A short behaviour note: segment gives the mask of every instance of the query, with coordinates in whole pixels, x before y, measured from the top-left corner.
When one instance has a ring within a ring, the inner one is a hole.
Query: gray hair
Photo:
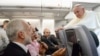
[[[0,52],[4,50],[9,43],[9,39],[8,38],[5,30],[1,28],[0,29]]]
[[[25,26],[23,24],[24,20],[16,19],[12,20],[11,20],[7,26],[7,29],[6,30],[9,40],[14,41],[15,40],[17,36],[17,32],[19,31],[23,31],[25,28]]]

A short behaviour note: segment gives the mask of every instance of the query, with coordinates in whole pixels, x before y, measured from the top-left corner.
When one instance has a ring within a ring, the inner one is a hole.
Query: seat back
[[[81,51],[79,52],[81,52],[81,56],[98,56],[98,55],[95,42],[93,38],[93,37],[88,29],[84,26],[73,26],[75,27],[71,27],[64,30],[59,31],[58,34],[59,37],[61,41],[61,45],[62,47],[66,47],[68,51],[66,54],[66,56],[72,56],[73,52],[73,48],[76,49],[72,46],[75,46],[72,44],[78,44],[79,45],[78,48],[80,46],[81,47]],[[72,35],[71,36],[71,34],[72,34]],[[75,56],[75,55],[74,54],[74,56]]]

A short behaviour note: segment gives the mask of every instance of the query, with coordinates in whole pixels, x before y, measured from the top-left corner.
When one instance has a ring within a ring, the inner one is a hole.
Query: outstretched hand
[[[59,30],[63,30],[65,28],[62,27],[57,28],[55,31],[58,32]]]
[[[66,50],[67,52],[66,48],[60,48],[60,49],[56,51],[51,55],[54,56],[65,56]]]

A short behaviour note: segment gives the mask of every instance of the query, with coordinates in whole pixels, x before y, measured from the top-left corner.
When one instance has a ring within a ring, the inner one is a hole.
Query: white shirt
[[[18,42],[13,42],[19,46],[27,53],[28,49],[26,46]]]

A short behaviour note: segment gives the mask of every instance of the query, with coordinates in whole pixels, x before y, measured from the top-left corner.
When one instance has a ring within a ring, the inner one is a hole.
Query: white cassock
[[[72,19],[72,21],[71,21],[65,26],[63,27],[65,28],[70,27],[76,25],[84,25],[91,30],[95,32],[98,37],[99,41],[99,47],[97,48],[99,55],[100,56],[100,22],[98,17],[96,13],[92,11],[86,11],[84,15],[81,19],[77,19],[79,18]]]

